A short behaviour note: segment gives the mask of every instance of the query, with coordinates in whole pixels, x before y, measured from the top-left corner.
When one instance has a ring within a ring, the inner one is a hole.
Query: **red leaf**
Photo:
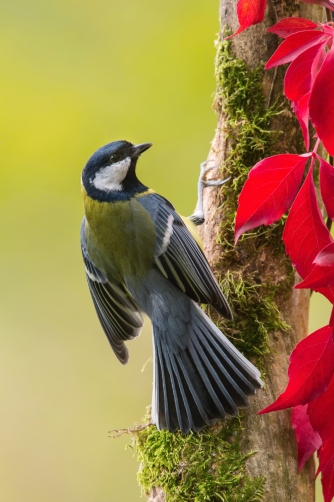
[[[329,324],[333,329],[334,327],[334,306],[331,313],[330,322],[329,320]]]
[[[322,443],[321,439],[318,433],[313,429],[307,414],[307,409],[308,405],[300,405],[293,408],[292,411],[291,419],[296,438],[298,450],[298,471],[301,471],[306,461],[311,457],[313,453],[321,447]]]
[[[324,498],[324,502],[330,502],[333,500],[334,494],[334,459],[332,459],[326,466],[322,471],[322,479],[321,479],[323,491]]]
[[[306,277],[304,281],[300,282],[299,284],[294,287],[297,289],[311,288],[317,292],[320,288],[334,288],[334,266],[330,267],[322,266],[315,266],[310,274]]]
[[[242,190],[238,200],[239,206],[236,217],[235,236],[236,242],[242,233],[263,224],[268,225],[279,219],[289,208],[298,190],[309,155],[281,154],[264,159],[259,162],[253,167],[249,173],[248,178]]]
[[[333,240],[322,218],[318,205],[316,197],[312,173],[311,168],[302,187],[297,196],[293,204],[287,219],[283,234],[286,251],[301,277],[304,278],[310,273],[313,267],[313,261],[318,253]]]
[[[321,53],[325,54],[323,49],[326,42],[322,42],[306,50],[298,56],[296,58],[290,65],[286,73],[284,80],[284,92],[286,97],[292,101],[298,102],[304,95],[310,92],[313,81],[315,75],[311,71],[313,65],[317,66],[317,60],[321,57]]]
[[[334,370],[334,351],[333,330],[330,326],[325,326],[305,338],[297,344],[290,357],[290,363],[288,371],[289,381],[286,389],[278,398],[275,402],[259,412],[261,414],[305,404],[314,399],[326,389],[332,377]],[[319,432],[317,428],[313,426],[313,428]]]
[[[310,117],[318,135],[330,155],[334,155],[334,44],[328,53],[324,62],[314,82],[309,105]]]
[[[315,288],[315,291],[321,294],[327,298],[333,305],[334,303],[334,288],[332,287],[328,287],[326,288]]]
[[[309,150],[310,139],[309,136],[309,102],[311,94],[310,92],[304,96],[300,99],[298,103],[292,103],[292,108],[295,113],[300,125],[302,132],[306,150]]]
[[[276,66],[290,62],[307,49],[321,42],[329,39],[330,35],[325,33],[322,31],[305,30],[290,35],[283,41],[265,66],[265,69],[273,68]]]
[[[332,241],[332,243],[328,245],[324,248],[322,250],[316,257],[314,261],[315,264],[323,266],[333,266],[334,264],[334,244]]]
[[[333,23],[325,23],[327,24],[322,24],[322,29],[323,27],[324,32],[330,34],[331,38],[333,38],[334,36],[334,30]],[[334,3],[331,2],[332,8],[334,5]],[[331,43],[329,46],[330,49],[331,45]]]
[[[318,25],[308,19],[296,17],[291,17],[283,19],[267,30],[269,32],[274,33],[281,37],[281,38],[285,38],[290,35],[299,31],[302,31],[310,29],[318,28]]]
[[[305,3],[310,4],[316,4],[322,6],[331,10],[334,10],[334,4],[329,0],[301,0]]]
[[[328,387],[318,398],[309,403],[308,408],[309,419],[314,430],[318,432],[322,441],[322,446],[319,458],[319,471],[323,470],[329,462],[334,460],[334,432],[333,421],[332,419],[334,415],[334,378],[332,378]],[[334,362],[332,360],[332,366],[334,366]]]
[[[236,36],[247,28],[262,21],[264,16],[267,0],[238,0],[237,7],[237,12],[238,20],[240,25],[237,31],[232,35],[225,38],[230,38]]]
[[[317,290],[320,288],[329,288],[334,287],[334,243],[332,242],[323,249],[316,257],[313,263],[315,264],[310,274],[306,277],[304,281],[300,282],[295,288],[299,289],[306,288],[311,288]]]
[[[331,220],[334,221],[334,168],[327,162],[323,159],[318,156],[317,157],[320,162],[320,185],[321,195],[328,215]]]

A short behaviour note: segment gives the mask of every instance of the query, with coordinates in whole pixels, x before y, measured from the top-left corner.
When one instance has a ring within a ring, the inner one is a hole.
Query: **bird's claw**
[[[204,216],[203,205],[203,192],[204,188],[211,186],[220,186],[224,184],[232,178],[230,177],[224,180],[204,180],[205,174],[209,171],[213,169],[218,169],[217,165],[213,165],[209,167],[206,167],[210,160],[206,160],[200,164],[200,174],[198,182],[198,199],[195,211],[189,218],[196,226],[203,224],[205,220]]]
[[[204,175],[209,171],[213,169],[218,169],[218,166],[214,165],[210,166],[211,167],[206,167],[210,160],[206,160],[200,164],[200,174],[198,183],[202,183],[204,188],[208,186],[219,186],[225,184],[231,177],[228,178],[224,180],[204,180]]]
[[[206,160],[200,164],[200,178],[203,178],[204,174],[209,171],[216,168],[217,169],[218,167],[214,165],[213,165],[210,167],[206,167],[209,162],[211,162],[210,160]]]
[[[203,183],[204,187],[211,186],[220,186],[224,184],[232,178],[230,177],[223,180],[206,180],[208,181],[203,180],[202,183]]]

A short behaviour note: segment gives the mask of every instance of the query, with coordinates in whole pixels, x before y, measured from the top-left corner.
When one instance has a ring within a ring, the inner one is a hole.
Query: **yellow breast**
[[[108,278],[122,282],[127,275],[141,277],[153,266],[156,241],[155,227],[147,211],[134,198],[128,201],[108,202],[101,202],[91,199],[83,187],[82,192],[86,218],[86,238],[89,255],[95,265],[105,271]]]

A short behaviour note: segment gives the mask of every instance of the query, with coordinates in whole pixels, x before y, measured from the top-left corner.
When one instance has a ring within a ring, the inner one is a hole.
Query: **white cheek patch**
[[[131,162],[131,158],[127,157],[119,162],[111,164],[105,167],[100,169],[95,175],[94,179],[91,181],[95,187],[100,190],[107,191],[120,191],[123,190],[122,183],[128,172]]]

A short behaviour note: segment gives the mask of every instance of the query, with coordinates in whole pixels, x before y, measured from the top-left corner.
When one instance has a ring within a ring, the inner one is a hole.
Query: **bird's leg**
[[[227,182],[230,178],[230,177],[224,180],[204,180],[205,174],[210,170],[218,167],[214,165],[210,167],[205,167],[209,161],[205,161],[200,164],[200,174],[198,182],[198,198],[195,211],[189,218],[196,226],[203,224],[205,220],[204,216],[203,205],[203,191],[205,187],[212,186],[220,186]]]

